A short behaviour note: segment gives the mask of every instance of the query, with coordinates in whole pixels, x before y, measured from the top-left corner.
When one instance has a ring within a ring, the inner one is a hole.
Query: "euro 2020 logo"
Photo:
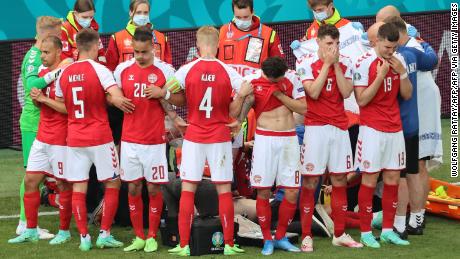
[[[223,237],[223,233],[221,232],[215,232],[212,236],[212,243],[214,246],[218,248],[221,247],[224,241]]]

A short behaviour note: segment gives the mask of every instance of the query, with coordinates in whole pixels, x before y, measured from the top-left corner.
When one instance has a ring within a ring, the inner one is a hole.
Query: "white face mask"
[[[315,19],[321,22],[327,19],[328,17],[327,11],[319,12],[314,12],[313,10],[313,12]]]
[[[149,23],[150,21],[149,16],[147,15],[134,15],[133,17],[133,21],[135,24],[139,26],[143,26]]]
[[[91,18],[83,19],[85,18],[80,18],[77,16],[76,15],[76,19],[79,24],[84,28],[89,28],[91,24],[92,20]]]
[[[237,27],[241,30],[245,31],[249,30],[252,24],[252,19],[248,20],[241,20],[235,17],[234,18],[234,22]]]

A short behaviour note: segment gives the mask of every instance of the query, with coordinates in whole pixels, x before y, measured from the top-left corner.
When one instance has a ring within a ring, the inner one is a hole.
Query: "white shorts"
[[[166,156],[166,144],[147,145],[125,142],[121,141],[120,161],[121,169],[120,175],[122,180],[128,182],[132,182],[144,179],[149,183],[163,184],[168,183],[168,168]]]
[[[27,173],[45,173],[46,175],[60,179],[64,179],[64,165],[66,161],[66,146],[52,145],[41,142],[37,140],[34,140],[30,153],[28,160],[27,167]]]
[[[295,131],[283,132],[273,132],[257,129],[256,131],[253,152],[253,160],[250,179],[251,185],[253,188],[260,189],[267,189],[272,187],[275,182],[278,187],[291,188],[298,188],[300,185],[300,149]]]
[[[343,130],[331,125],[325,125],[321,126],[306,126],[305,129],[301,158],[302,170],[302,175],[321,175],[325,173],[326,169],[333,174],[347,173],[353,171],[353,161],[352,152],[349,135],[347,130]]]
[[[70,182],[83,182],[89,180],[89,171],[92,164],[96,166],[97,177],[99,181],[105,181],[114,180],[119,177],[119,161],[116,148],[113,142],[111,142],[106,144],[89,147],[68,147],[67,152],[67,170],[65,170],[65,179]]]
[[[231,183],[233,179],[233,169],[232,146],[231,142],[216,143],[208,144],[195,143],[184,139],[182,149],[182,159],[180,167],[180,173],[182,181],[197,183],[201,181],[202,179],[205,163],[207,161],[210,169],[212,182],[217,183]]]
[[[359,169],[361,172],[370,173],[377,173],[383,170],[403,170],[405,167],[406,156],[404,136],[402,131],[391,133],[382,132],[366,126],[360,126],[355,157],[355,169]]]

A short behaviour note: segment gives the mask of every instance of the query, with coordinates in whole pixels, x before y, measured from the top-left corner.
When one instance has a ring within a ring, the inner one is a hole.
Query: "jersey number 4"
[[[211,116],[211,111],[213,110],[212,103],[212,88],[210,87],[208,87],[201,101],[199,108],[200,111],[205,111],[206,113],[205,118],[209,119]]]
[[[79,100],[77,94],[83,90],[83,88],[81,87],[73,87],[72,90],[72,94],[73,104],[79,107],[76,107],[75,112],[75,117],[76,119],[80,119],[84,118],[84,104],[83,100]]]

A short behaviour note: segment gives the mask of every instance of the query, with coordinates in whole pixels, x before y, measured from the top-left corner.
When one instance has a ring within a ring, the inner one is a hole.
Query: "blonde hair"
[[[37,18],[36,27],[37,34],[39,35],[45,32],[46,31],[56,29],[61,27],[62,21],[61,19],[55,17],[49,16],[41,16]]]
[[[210,46],[217,46],[219,41],[219,32],[215,27],[209,26],[203,26],[196,32],[197,43],[199,43]]]

